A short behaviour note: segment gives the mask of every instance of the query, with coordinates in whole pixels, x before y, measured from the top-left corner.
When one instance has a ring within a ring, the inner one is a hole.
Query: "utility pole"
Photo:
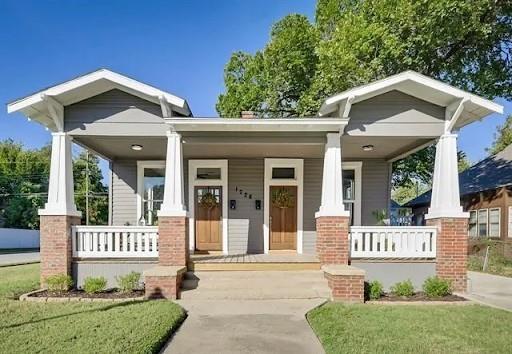
[[[86,169],[85,192],[86,212],[86,225],[89,225],[89,152],[90,151],[86,150]]]

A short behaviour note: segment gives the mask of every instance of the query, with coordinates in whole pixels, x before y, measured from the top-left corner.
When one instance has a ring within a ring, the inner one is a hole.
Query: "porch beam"
[[[338,133],[327,133],[327,142],[325,146],[323,172],[321,203],[319,211],[315,214],[316,218],[324,216],[350,216],[349,211],[345,210],[343,202],[342,160],[341,157],[341,135]]]
[[[165,174],[164,197],[161,208],[158,212],[158,216],[187,216],[187,212],[184,203],[183,163],[183,156],[181,135],[172,129],[167,132],[167,148]]]

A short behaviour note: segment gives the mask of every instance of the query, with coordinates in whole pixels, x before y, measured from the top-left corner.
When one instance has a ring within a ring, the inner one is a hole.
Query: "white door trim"
[[[194,188],[197,186],[222,186],[222,253],[228,255],[228,159],[219,159],[217,160],[188,160],[188,185],[188,200],[189,222],[189,250],[194,253],[195,249],[195,197]],[[197,179],[197,168],[221,168],[221,179]]]
[[[354,170],[355,184],[355,192],[354,213],[354,226],[361,226],[361,222],[362,194],[362,161],[351,161],[347,162],[342,162],[342,170]]]
[[[137,213],[136,225],[138,225],[140,220],[142,216],[143,208],[143,202],[142,204],[144,189],[144,168],[161,168],[165,169],[166,165],[166,160],[138,160],[137,163]],[[165,173],[164,176],[165,179]]]
[[[269,226],[270,222],[270,186],[280,185],[297,186],[297,238],[296,242],[298,255],[303,253],[303,170],[304,166],[303,159],[285,159],[265,158],[264,181],[264,223],[263,227],[264,235],[264,253],[269,253],[269,244],[270,230]],[[272,167],[291,167],[295,168],[295,179],[272,179]]]

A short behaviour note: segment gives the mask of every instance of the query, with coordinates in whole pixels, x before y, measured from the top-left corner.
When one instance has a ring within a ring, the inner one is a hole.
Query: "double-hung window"
[[[489,237],[500,237],[500,215],[501,209],[499,208],[491,208],[493,209],[489,209]]]
[[[469,236],[472,237],[476,237],[478,236],[478,232],[477,221],[478,219],[476,210],[472,210],[468,213],[470,213],[469,224]]]

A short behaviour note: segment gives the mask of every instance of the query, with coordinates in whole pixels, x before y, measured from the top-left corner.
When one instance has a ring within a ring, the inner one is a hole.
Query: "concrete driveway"
[[[466,297],[477,302],[480,302],[487,305],[500,308],[507,310],[512,311],[512,278],[510,278],[477,272],[468,272],[469,283],[468,284],[468,293]]]
[[[27,252],[25,253],[0,254],[0,266],[16,265],[20,264],[35,263],[40,261],[40,252]]]
[[[201,353],[283,353],[297,354],[306,353],[311,354],[324,353],[322,346],[306,320],[305,315],[308,311],[324,302],[322,299],[286,299],[284,300],[182,300],[176,301],[188,311],[188,317],[164,349],[163,353],[176,353],[180,354]]]

